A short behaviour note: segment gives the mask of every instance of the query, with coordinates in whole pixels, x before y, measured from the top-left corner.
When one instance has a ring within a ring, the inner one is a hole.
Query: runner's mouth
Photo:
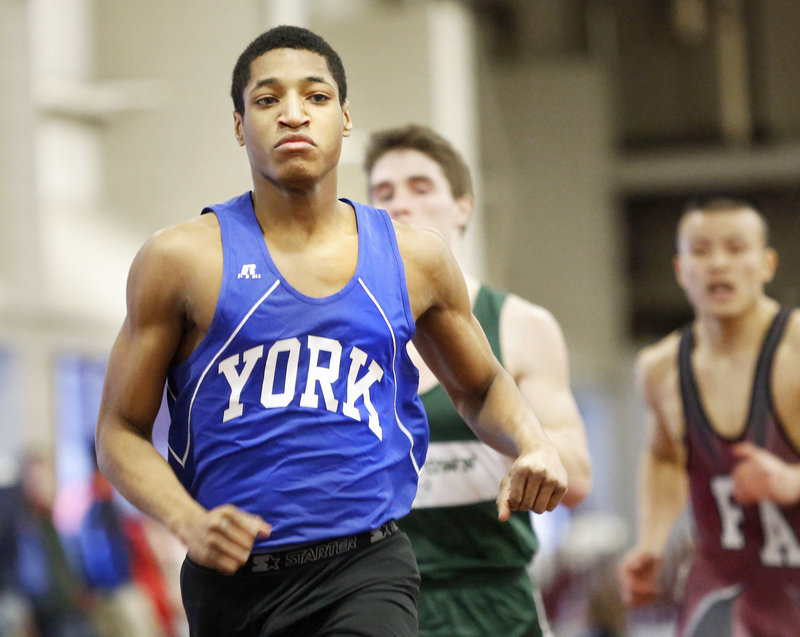
[[[724,294],[728,294],[733,292],[734,288],[733,284],[726,282],[717,282],[708,285],[707,289],[709,293],[713,295]]]

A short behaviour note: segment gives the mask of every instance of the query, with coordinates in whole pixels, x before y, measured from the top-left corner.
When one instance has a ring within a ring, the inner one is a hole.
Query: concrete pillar
[[[265,30],[276,26],[283,25],[308,26],[309,20],[309,11],[306,0],[260,0],[263,7],[263,11],[265,16]]]
[[[0,310],[5,319],[18,315],[21,307],[27,312],[34,311],[38,304],[40,280],[40,242],[38,232],[38,215],[34,176],[34,108],[31,97],[29,47],[29,26],[28,3],[23,0],[0,0],[0,80],[4,88],[0,93]]]
[[[465,3],[454,0],[441,0],[429,4],[427,12],[428,24],[428,58],[432,127],[453,143],[463,155],[471,168],[476,195],[475,214],[468,229],[460,257],[462,268],[481,278],[484,274],[484,245],[478,117],[476,43],[473,12]]]
[[[22,0],[0,0],[0,81],[5,88],[0,93],[0,348],[6,350],[3,372],[9,382],[4,382],[0,397],[4,404],[4,417],[0,426],[4,452],[14,458],[27,444],[50,439],[47,362],[37,345],[34,331],[40,322],[42,272],[39,203],[36,193],[35,172],[35,109],[31,95],[30,24],[29,3]]]

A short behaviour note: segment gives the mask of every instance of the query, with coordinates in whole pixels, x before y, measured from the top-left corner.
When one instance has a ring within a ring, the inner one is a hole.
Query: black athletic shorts
[[[328,637],[339,636],[382,637],[414,637],[418,634],[417,611],[420,577],[409,540],[403,532],[393,529],[393,533],[372,544],[342,551],[330,550],[335,540],[312,545],[293,552],[294,559],[288,559],[285,551],[274,560],[270,554],[252,556],[247,565],[231,576],[199,566],[186,557],[181,570],[181,592],[192,637]],[[341,538],[339,546],[344,546],[352,538]]]

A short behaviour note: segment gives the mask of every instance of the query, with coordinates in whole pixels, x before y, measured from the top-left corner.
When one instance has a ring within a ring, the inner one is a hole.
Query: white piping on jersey
[[[394,395],[393,408],[396,422],[401,430],[410,442],[409,455],[417,476],[419,476],[420,469],[414,457],[413,452],[414,442],[413,437],[401,421],[397,413],[397,385],[396,368],[397,344],[394,332],[388,319],[380,305],[374,296],[367,287],[360,276],[358,282],[372,301],[375,306],[383,318],[389,330],[392,340],[393,347],[392,362],[392,372],[394,383]]]
[[[712,591],[700,600],[694,611],[684,634],[688,637],[703,637],[695,634],[695,632],[713,605],[719,602],[730,601],[737,597],[741,592],[743,588],[743,584],[735,584],[730,586]]]
[[[276,280],[263,296],[254,304],[239,324],[233,331],[223,345],[210,361],[198,380],[189,405],[187,416],[187,440],[185,453],[181,459],[169,446],[169,451],[182,468],[184,467],[190,451],[191,435],[191,416],[194,402],[202,382],[210,369],[249,319],[256,309],[264,302],[280,283],[280,278]]]
[[[541,592],[540,587],[536,586],[534,588],[534,601],[537,611],[537,616],[540,629],[542,633],[542,637],[554,637],[554,635],[547,619],[546,610]]]

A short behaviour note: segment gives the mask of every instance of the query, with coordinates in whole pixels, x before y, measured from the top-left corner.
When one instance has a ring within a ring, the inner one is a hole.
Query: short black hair
[[[243,95],[244,88],[250,80],[251,64],[258,57],[274,49],[281,48],[288,48],[311,51],[318,54],[325,58],[328,67],[338,87],[340,105],[345,103],[347,96],[347,87],[345,71],[340,57],[336,52],[323,38],[307,29],[295,26],[281,25],[264,32],[250,43],[239,57],[235,65],[232,76],[231,93],[235,111],[243,115],[245,109]]]
[[[759,220],[763,234],[764,244],[768,246],[770,242],[770,232],[768,223],[758,204],[753,200],[743,196],[735,196],[713,193],[691,197],[684,205],[683,210],[678,222],[676,240],[679,240],[681,229],[684,221],[689,214],[696,212],[706,213],[721,212],[730,212],[742,210],[749,210],[755,213]]]

